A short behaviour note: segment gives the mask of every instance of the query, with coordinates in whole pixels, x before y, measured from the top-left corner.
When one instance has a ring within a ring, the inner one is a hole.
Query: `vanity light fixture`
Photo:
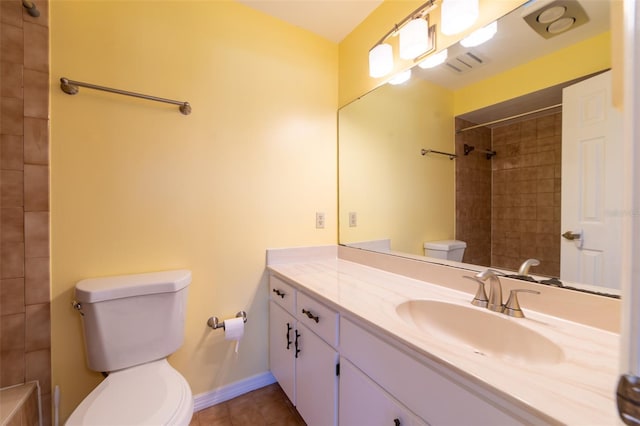
[[[428,21],[423,18],[418,18],[410,21],[399,31],[399,56],[403,59],[411,60],[425,53],[430,48]]]
[[[383,36],[369,51],[369,75],[374,78],[380,78],[390,73],[394,69],[393,56],[393,49],[391,44],[387,43],[388,39],[393,36],[399,35],[399,55],[401,59],[413,60],[417,61],[435,49],[435,26],[429,26],[428,15],[437,5],[437,0],[429,0],[411,13],[400,22],[394,25],[392,29]]]
[[[397,85],[402,84],[406,82],[410,79],[411,75],[411,69],[408,69],[404,71],[399,73],[387,82],[392,85]]]
[[[448,49],[445,49],[437,53],[429,56],[424,60],[417,65],[421,68],[426,69],[433,68],[445,62],[448,57]]]
[[[443,0],[441,8],[441,30],[444,35],[452,35],[457,34],[467,29],[472,26],[479,16],[479,0]]]
[[[461,40],[460,44],[465,47],[474,47],[482,44],[486,42],[492,38],[497,32],[497,21],[492,22],[492,23],[473,32],[469,35]]]

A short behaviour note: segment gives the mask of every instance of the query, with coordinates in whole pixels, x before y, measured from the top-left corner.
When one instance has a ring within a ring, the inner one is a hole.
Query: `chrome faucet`
[[[487,309],[497,312],[503,313],[504,307],[502,300],[502,293],[501,284],[498,277],[499,272],[491,269],[488,269],[475,275],[475,277],[482,281],[486,281],[488,278],[490,287],[489,292]]]
[[[540,265],[540,261],[536,259],[530,258],[532,259],[528,259],[522,263],[518,271],[518,275],[521,276],[528,276],[530,266],[536,266]]]

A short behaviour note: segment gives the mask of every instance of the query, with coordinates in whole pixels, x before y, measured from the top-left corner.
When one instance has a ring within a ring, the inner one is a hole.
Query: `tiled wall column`
[[[1,245],[0,272],[0,386],[4,387],[33,380],[39,380],[43,394],[44,424],[50,424],[50,395],[51,389],[50,332],[49,223],[49,51],[48,0],[36,0],[35,4],[40,13],[39,17],[31,17],[23,7],[20,0],[0,0],[0,134],[1,138],[0,161],[0,241]]]
[[[478,150],[486,150],[491,149],[491,129],[483,127],[456,134],[455,144],[456,162],[456,239],[467,242],[463,262],[486,266],[491,266],[491,245],[492,223],[491,219],[492,175],[492,160],[488,160],[485,155],[478,151],[473,151],[468,155],[464,155],[464,145],[468,144]],[[456,118],[456,130],[476,124]]]

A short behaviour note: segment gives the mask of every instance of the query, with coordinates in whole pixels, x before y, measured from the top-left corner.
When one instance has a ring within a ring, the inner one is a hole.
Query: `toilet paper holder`
[[[218,317],[216,316],[215,316],[208,318],[207,325],[213,329],[217,329],[220,328],[224,329],[225,327],[224,321],[220,321]],[[247,321],[247,313],[244,311],[240,311],[236,314],[236,318],[242,318],[244,323],[248,322]]]

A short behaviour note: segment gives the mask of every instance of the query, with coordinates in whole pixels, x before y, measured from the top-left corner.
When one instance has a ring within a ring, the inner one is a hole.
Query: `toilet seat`
[[[165,360],[157,361],[113,372],[85,398],[68,419],[66,425],[118,426],[133,425],[188,425],[192,417],[194,404],[190,388],[186,380]]]

